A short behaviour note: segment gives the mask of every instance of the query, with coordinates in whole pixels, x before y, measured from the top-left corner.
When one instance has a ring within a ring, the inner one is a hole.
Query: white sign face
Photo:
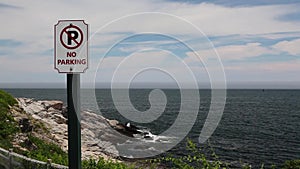
[[[55,57],[55,69],[57,69],[59,73],[83,73],[88,67],[88,25],[82,20],[60,20],[55,26],[55,45],[54,49]]]

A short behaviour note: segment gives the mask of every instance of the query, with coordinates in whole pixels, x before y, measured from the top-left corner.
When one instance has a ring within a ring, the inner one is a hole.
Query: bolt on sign
[[[82,20],[60,20],[55,26],[55,48],[54,46],[55,54],[55,69],[57,69],[59,73],[83,73],[87,70],[88,66],[88,25]]]

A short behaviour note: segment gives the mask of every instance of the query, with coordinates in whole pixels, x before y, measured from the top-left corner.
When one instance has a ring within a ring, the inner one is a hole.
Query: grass
[[[120,162],[116,162],[109,160],[104,160],[104,158],[100,157],[97,161],[95,160],[89,159],[91,160],[86,160],[82,162],[82,169],[134,169],[137,168],[133,165],[128,165],[124,163]]]
[[[14,119],[9,112],[10,106],[12,106],[16,104],[17,102],[12,96],[5,92],[1,90],[0,91],[0,147],[7,149],[12,147],[12,144],[11,144],[14,134],[18,133],[20,131],[18,125]]]
[[[14,97],[9,94],[6,92],[2,90],[0,90],[0,100],[3,100],[5,104],[6,103],[8,105],[12,106],[16,104],[17,102]]]
[[[37,147],[30,151],[23,152],[24,155],[30,158],[31,158],[42,161],[46,161],[49,159],[51,159],[53,163],[55,163],[63,165],[68,165],[68,157],[67,153],[63,151],[60,147],[52,143],[47,143],[44,141],[36,137],[29,135],[28,137],[31,144],[32,144],[36,146]],[[26,147],[25,145],[22,146]]]
[[[211,169],[228,168],[227,164],[219,160],[218,156],[215,153],[211,148],[211,154],[210,158],[212,158],[212,160],[208,160],[206,155],[198,148],[196,144],[189,139],[187,139],[186,145],[186,149],[190,152],[189,155],[185,155],[180,157],[173,157],[172,155],[168,155],[159,159],[152,159],[147,162],[154,163],[158,163],[156,164],[162,163],[169,167],[167,168],[178,169]]]
[[[300,159],[298,160],[290,160],[285,162],[282,168],[285,169],[300,169]]]

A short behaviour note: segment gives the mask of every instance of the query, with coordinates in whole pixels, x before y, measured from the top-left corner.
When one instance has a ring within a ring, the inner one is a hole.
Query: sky
[[[64,86],[66,79],[66,74],[59,73],[54,68],[54,26],[59,20],[72,19],[84,20],[89,26],[89,67],[87,71],[81,74],[81,81],[85,87],[96,83],[106,87],[113,82],[124,84],[129,83],[147,85],[159,84],[180,86],[196,82],[201,87],[209,87],[211,83],[220,83],[225,82],[229,88],[300,88],[300,2],[295,0],[255,0],[251,1],[245,0],[236,1],[226,0],[214,0],[210,1],[200,0],[121,0],[101,1],[91,0],[81,1],[77,0],[71,1],[54,0],[50,1],[33,1],[1,0],[0,5],[0,18],[2,22],[0,30],[0,87],[24,87],[24,84],[30,84],[25,87],[43,87]]]

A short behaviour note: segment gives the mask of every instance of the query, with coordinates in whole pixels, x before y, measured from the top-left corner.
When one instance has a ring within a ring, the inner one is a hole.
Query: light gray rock
[[[38,115],[34,114],[30,115],[35,119],[38,120],[42,120],[42,117]]]
[[[83,130],[82,128],[81,134],[87,137],[95,138],[95,133],[94,133],[90,130],[86,128],[84,128]]]
[[[22,98],[18,98],[17,101],[18,101],[21,108],[23,108],[24,111],[30,114],[36,114],[40,112],[41,111],[45,110],[45,107],[39,102],[34,102],[33,99]]]
[[[38,116],[41,118],[47,118],[46,115],[47,117],[48,113],[47,111],[42,111],[40,112],[39,112]]]
[[[55,112],[57,110],[55,108],[51,107],[49,107],[48,110],[48,112]]]
[[[119,138],[115,135],[119,133],[111,129],[110,125],[117,125],[119,122],[115,120],[108,120],[102,116],[91,112],[83,111],[81,114],[81,131],[82,153],[82,158],[85,159],[91,158],[98,159],[99,155],[107,159],[115,158],[119,156],[119,153],[114,145],[121,141],[116,139]],[[49,131],[51,135],[52,141],[60,146],[64,151],[68,151],[68,136],[66,112],[66,108],[63,107],[63,102],[51,100],[52,101],[35,101],[32,99],[22,98],[18,98],[17,100],[21,109],[23,109],[26,113],[31,115],[33,119],[35,119],[43,123]],[[110,141],[110,140],[114,140],[114,144]]]
[[[107,120],[110,126],[113,127],[117,127],[117,126],[119,123],[119,121],[115,120]]]
[[[54,121],[59,124],[66,124],[66,118],[65,118],[60,114],[54,114],[53,118],[54,116]]]

